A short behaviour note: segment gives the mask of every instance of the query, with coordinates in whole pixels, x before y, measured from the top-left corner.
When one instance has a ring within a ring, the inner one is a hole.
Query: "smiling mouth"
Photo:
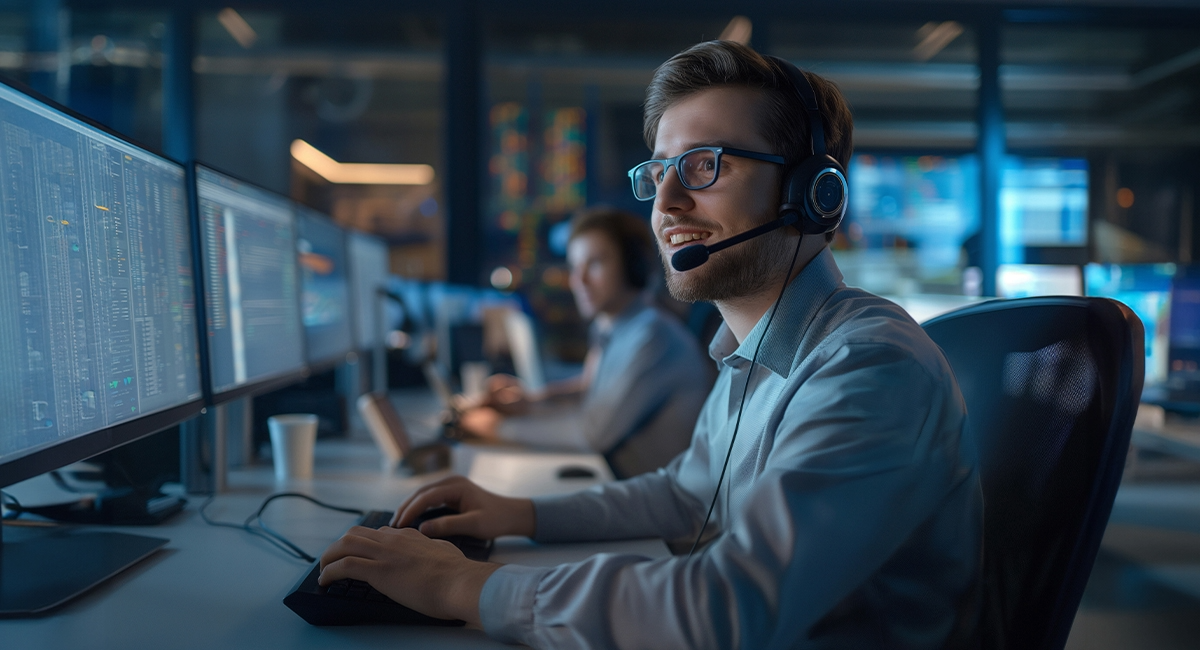
[[[701,241],[706,239],[711,236],[711,233],[705,232],[700,233],[694,232],[689,233],[679,233],[670,235],[669,242],[671,246],[677,246],[687,244],[694,241]]]

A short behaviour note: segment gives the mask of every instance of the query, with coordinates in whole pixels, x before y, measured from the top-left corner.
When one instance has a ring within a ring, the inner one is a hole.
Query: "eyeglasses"
[[[698,190],[706,188],[714,184],[719,176],[721,157],[725,154],[783,165],[786,160],[780,156],[726,147],[701,147],[690,150],[671,158],[645,161],[627,172],[632,182],[634,197],[642,201],[652,200],[656,196],[659,186],[664,180],[667,169],[673,166],[682,185],[689,190]]]

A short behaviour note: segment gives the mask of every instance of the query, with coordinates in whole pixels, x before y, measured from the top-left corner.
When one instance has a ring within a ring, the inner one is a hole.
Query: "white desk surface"
[[[159,527],[105,528],[171,539],[165,549],[49,615],[38,619],[0,620],[0,648],[234,649],[239,648],[465,648],[508,647],[488,639],[479,629],[388,626],[313,627],[282,605],[282,599],[307,571],[310,565],[287,555],[247,532],[204,525],[197,512],[203,498],[191,497],[187,510]],[[420,485],[449,474],[405,477],[380,471],[376,453],[369,440],[319,441],[313,480],[276,486],[268,466],[230,472],[230,491],[218,496],[208,508],[210,518],[239,522],[254,511],[266,495],[278,490],[301,491],[333,504],[365,509],[392,510]],[[493,490],[521,496],[574,491],[611,476],[599,456],[521,452],[505,448],[459,449],[455,453],[455,466],[473,466],[469,473]],[[316,556],[352,524],[356,516],[322,509],[298,499],[284,499],[271,503],[265,521],[308,552]],[[491,559],[498,562],[543,565],[579,560],[597,552],[626,552],[655,558],[669,554],[661,540],[552,545],[539,545],[521,537],[499,539]],[[600,472],[597,479],[557,479],[557,469],[566,464],[592,466]]]

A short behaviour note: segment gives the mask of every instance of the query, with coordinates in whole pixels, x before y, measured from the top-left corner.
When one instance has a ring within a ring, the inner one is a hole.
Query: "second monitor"
[[[218,401],[300,378],[306,370],[296,251],[296,219],[294,207],[288,199],[198,164],[195,168],[195,180],[210,379],[211,394]]]
[[[345,231],[322,214],[304,207],[297,207],[298,229],[297,249],[302,291],[302,313],[307,345],[307,360],[310,366],[327,366],[341,361],[354,349]]]

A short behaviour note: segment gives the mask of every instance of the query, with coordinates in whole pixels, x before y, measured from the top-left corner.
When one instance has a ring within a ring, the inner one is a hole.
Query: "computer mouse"
[[[588,479],[596,477],[596,472],[592,469],[585,466],[571,465],[567,465],[560,468],[557,473],[558,478],[563,479]]]
[[[407,527],[418,529],[425,522],[443,516],[458,514],[458,511],[447,506],[439,506],[427,510],[415,518]]]

